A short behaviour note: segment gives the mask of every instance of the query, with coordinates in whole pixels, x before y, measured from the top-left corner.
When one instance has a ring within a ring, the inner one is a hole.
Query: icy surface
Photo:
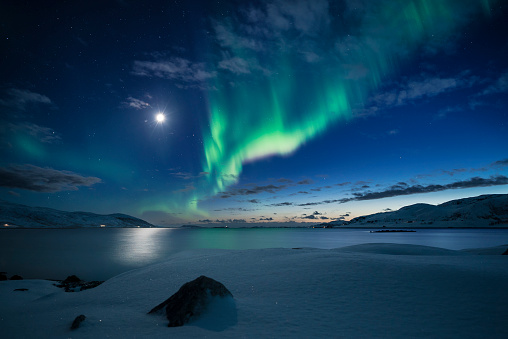
[[[199,250],[182,252],[161,263],[127,272],[110,279],[96,288],[77,293],[66,293],[43,280],[0,281],[0,332],[4,338],[149,338],[238,338],[285,337],[308,338],[314,337],[419,338],[439,337],[456,338],[507,338],[508,300],[508,256],[481,254],[412,245],[366,244],[331,250],[313,249],[214,250]],[[231,311],[231,304],[214,303],[202,318],[182,327],[169,329],[164,316],[146,314],[150,309],[177,291],[180,286],[201,275],[206,275],[224,284],[234,296],[235,311]],[[87,317],[78,329],[71,331],[70,326],[75,317],[83,313]],[[217,314],[227,309],[230,315],[217,324]],[[17,288],[29,288],[26,292],[12,291]]]

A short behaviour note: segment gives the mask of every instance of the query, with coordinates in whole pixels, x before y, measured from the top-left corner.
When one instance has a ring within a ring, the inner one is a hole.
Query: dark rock
[[[28,291],[28,289],[26,288],[19,288],[17,289],[12,290],[14,291]]]
[[[206,309],[211,300],[211,297],[219,296],[220,297],[233,297],[231,293],[223,284],[205,276],[201,276],[196,279],[181,286],[181,288],[167,300],[152,309],[148,314],[160,312],[165,307],[166,316],[169,321],[168,327],[181,326],[189,322],[192,317],[196,317],[203,313]]]
[[[71,326],[71,330],[73,330],[77,329],[86,318],[85,315],[78,315],[74,320]]]
[[[18,275],[14,275],[12,276],[11,276],[10,280],[22,280],[24,279],[20,276]]]
[[[81,282],[81,279],[79,278],[75,275],[70,275],[72,276],[68,276],[64,281],[63,279],[63,283],[74,283]]]
[[[508,255],[508,247],[504,253],[501,254],[504,255]]]
[[[60,288],[64,288],[65,292],[77,292],[82,291],[88,289],[94,288],[98,286],[104,282],[102,281],[91,281],[89,282],[81,280],[81,279],[74,275],[70,275],[72,276],[69,276],[58,284],[54,284],[55,286]]]
[[[6,276],[5,272],[0,272],[0,281],[4,281],[7,280],[7,276]]]

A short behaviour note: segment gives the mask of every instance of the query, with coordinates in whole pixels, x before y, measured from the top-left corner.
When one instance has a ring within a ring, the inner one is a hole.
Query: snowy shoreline
[[[508,256],[499,255],[508,245],[488,249],[454,250],[414,245],[380,244],[364,244],[329,250],[307,248],[297,249],[226,250],[198,250],[181,252],[163,262],[123,273],[112,278],[95,288],[75,293],[67,293],[45,280],[0,281],[0,332],[7,337],[31,338],[156,337],[207,337],[211,338],[302,337],[457,337],[465,338],[482,337],[502,338],[508,336],[508,330],[506,326],[508,295],[505,290],[508,285]],[[221,304],[213,304],[203,317],[182,327],[168,329],[165,317],[146,314],[150,309],[176,292],[181,285],[201,275],[206,275],[223,283],[234,294],[235,312],[224,313]],[[71,322],[81,313],[87,317],[78,329],[70,331]],[[28,291],[13,291],[20,288]]]

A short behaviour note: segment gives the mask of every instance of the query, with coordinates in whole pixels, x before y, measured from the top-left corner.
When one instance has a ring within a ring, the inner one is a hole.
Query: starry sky
[[[32,206],[100,213],[126,213],[159,225],[256,225],[270,222],[276,225],[324,222],[395,209],[417,202],[437,204],[448,200],[491,193],[508,193],[508,2],[489,0],[294,0],[162,1],[107,0],[101,1],[2,1],[0,11],[0,199]]]

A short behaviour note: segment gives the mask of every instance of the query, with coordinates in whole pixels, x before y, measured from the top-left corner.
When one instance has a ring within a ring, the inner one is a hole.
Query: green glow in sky
[[[210,134],[205,140],[205,158],[203,171],[209,173],[212,181],[212,194],[222,191],[230,184],[236,181],[242,170],[243,163],[272,155],[286,155],[292,153],[305,142],[326,129],[328,125],[341,118],[348,118],[350,114],[349,99],[351,93],[338,81],[331,80],[325,85],[307,78],[307,74],[302,75],[295,73],[282,74],[280,78],[263,81],[259,84],[212,93],[210,97]],[[322,87],[322,91],[308,90]],[[300,86],[300,82],[306,82],[307,86]],[[308,87],[309,81],[315,82]]]
[[[419,53],[438,53],[458,29],[466,24],[472,15],[481,10],[488,13],[490,5],[488,0],[474,2],[457,0],[370,1],[368,6],[357,11],[348,10],[341,16],[333,18],[313,30],[299,30],[297,26],[283,29],[267,26],[267,22],[242,22],[241,16],[228,18],[217,23],[227,34],[216,40],[218,44],[208,53],[210,64],[218,65],[213,71],[218,75],[209,79],[207,92],[209,121],[203,127],[203,145],[202,172],[207,174],[194,182],[194,189],[184,192],[173,192],[168,203],[155,202],[143,210],[183,211],[187,215],[206,215],[199,208],[199,201],[208,199],[238,182],[244,164],[269,156],[286,156],[295,152],[303,145],[333,126],[360,114],[370,95],[397,74],[399,68]],[[219,67],[221,61],[243,60],[236,72]],[[249,26],[267,29],[267,33],[261,37],[245,29]]]
[[[242,171],[242,165],[249,161],[273,155],[286,155],[296,151],[303,144],[318,135],[337,122],[351,118],[353,105],[361,104],[371,92],[380,86],[383,80],[396,71],[400,62],[408,58],[421,45],[432,45],[434,39],[444,39],[466,19],[469,10],[463,1],[449,0],[430,1],[426,0],[380,1],[378,8],[371,8],[359,25],[351,27],[350,32],[323,32],[327,36],[326,55],[320,61],[304,63],[292,50],[286,51],[282,50],[271,53],[267,68],[278,69],[277,73],[258,79],[229,84],[229,78],[219,77],[213,85],[217,90],[209,91],[209,111],[210,117],[209,130],[205,131],[203,171],[209,173],[207,196],[223,191],[230,185],[236,183]],[[233,46],[227,51],[235,57],[259,60],[261,52]],[[483,8],[489,10],[489,1],[480,1]]]

